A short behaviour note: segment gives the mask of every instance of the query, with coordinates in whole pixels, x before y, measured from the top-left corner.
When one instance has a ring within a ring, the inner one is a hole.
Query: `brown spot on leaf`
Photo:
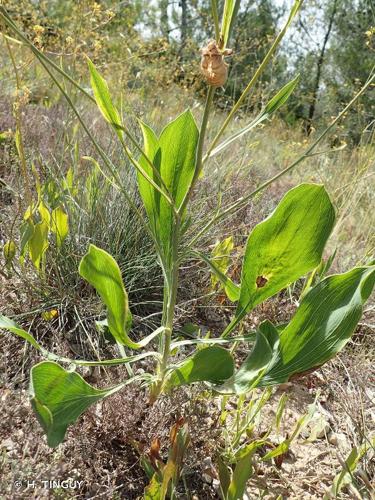
[[[268,279],[261,275],[256,278],[256,282],[257,288],[261,288],[265,286],[268,281]]]

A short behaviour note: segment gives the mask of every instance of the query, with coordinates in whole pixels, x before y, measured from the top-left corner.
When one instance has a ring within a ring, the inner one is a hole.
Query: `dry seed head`
[[[228,65],[225,63],[224,56],[232,54],[232,50],[228,49],[221,51],[218,47],[216,41],[210,41],[201,51],[202,55],[201,64],[201,70],[208,84],[217,87],[223,86],[226,82],[228,74]]]

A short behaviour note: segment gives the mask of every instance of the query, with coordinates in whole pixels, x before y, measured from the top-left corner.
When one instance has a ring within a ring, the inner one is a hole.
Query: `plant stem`
[[[161,336],[160,348],[161,356],[161,360],[158,367],[157,373],[158,377],[155,383],[151,388],[150,395],[150,403],[154,403],[162,391],[167,371],[171,347],[173,327],[178,285],[179,271],[179,260],[178,255],[181,223],[181,219],[178,215],[174,220],[172,233],[171,257],[169,269],[165,275],[164,288],[164,301],[165,307],[163,313],[162,325],[164,326],[164,330]]]
[[[208,89],[204,111],[200,130],[197,148],[196,161],[194,176],[190,187],[179,209],[179,213],[183,213],[186,206],[191,196],[195,184],[198,179],[202,169],[203,163],[203,149],[205,140],[205,136],[207,128],[209,115],[211,108],[215,91],[215,87],[209,85]]]
[[[211,0],[211,9],[213,17],[215,30],[215,34],[216,42],[219,43],[220,35],[219,18],[218,13],[217,0]]]
[[[162,391],[168,368],[168,364],[171,348],[172,337],[179,276],[179,267],[180,263],[179,254],[179,247],[181,232],[181,224],[182,220],[181,216],[190,198],[195,183],[199,177],[203,162],[203,150],[209,115],[213,99],[215,88],[211,86],[208,89],[204,111],[198,141],[194,176],[190,187],[174,219],[172,231],[171,244],[171,254],[165,275],[164,288],[164,301],[166,304],[163,313],[163,321],[164,331],[162,335],[160,349],[162,358],[158,368],[158,378],[151,390],[150,397],[150,403],[154,402]]]
[[[26,158],[25,156],[21,122],[20,101],[21,81],[18,70],[8,39],[4,37],[8,52],[14,69],[16,81],[17,94],[17,98],[15,102],[14,109],[14,113],[16,122],[16,126],[18,138],[17,144],[18,144],[17,150],[20,158],[21,166],[21,170],[22,176],[24,180],[26,191],[26,197],[27,205],[31,211],[32,201],[32,194],[28,175],[27,170]]]

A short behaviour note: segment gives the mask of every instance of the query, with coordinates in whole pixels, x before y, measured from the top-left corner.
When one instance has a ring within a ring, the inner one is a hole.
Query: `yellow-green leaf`
[[[250,234],[246,246],[242,269],[241,282],[241,291],[235,318],[224,333],[226,335],[237,325],[240,320],[258,304],[277,293],[284,288],[312,270],[320,263],[325,244],[333,228],[335,217],[335,212],[325,188],[321,185],[313,184],[302,184],[292,189],[282,199],[272,215],[256,226]]]
[[[65,212],[63,208],[60,206],[55,209],[52,212],[51,230],[56,234],[56,238],[57,246],[61,247],[62,244],[69,232],[69,225],[68,216]]]
[[[88,62],[90,73],[90,80],[96,102],[98,107],[106,121],[110,123],[115,129],[117,134],[121,137],[122,122],[119,114],[113,103],[108,86],[104,78],[99,73],[89,58]]]
[[[74,372],[65,370],[56,363],[47,361],[35,365],[31,370],[30,392],[32,397],[31,402],[39,422],[43,428],[47,435],[47,442],[50,447],[55,447],[63,441],[68,426],[76,421],[79,416],[92,404],[114,393],[122,388],[123,384],[107,390],[99,390],[86,383],[80,375]]]
[[[41,263],[43,257],[49,245],[48,239],[48,235],[49,229],[48,225],[44,220],[34,225],[34,230],[32,235],[28,242],[29,253],[30,257],[35,267],[39,270]]]
[[[12,240],[8,240],[4,245],[3,250],[3,254],[5,259],[5,263],[7,268],[10,268],[13,260],[16,254],[16,245],[14,241]]]
[[[141,346],[131,340],[128,335],[132,321],[132,317],[128,303],[128,297],[123,283],[120,269],[114,258],[109,254],[103,250],[91,244],[87,253],[82,259],[79,266],[79,273],[85,279],[95,288],[107,308],[108,322],[108,328],[116,341],[131,348],[136,349]]]

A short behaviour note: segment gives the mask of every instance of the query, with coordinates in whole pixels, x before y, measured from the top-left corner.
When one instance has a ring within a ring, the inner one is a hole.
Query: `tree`
[[[326,29],[321,47],[319,53],[316,64],[316,71],[312,93],[311,102],[309,108],[306,126],[306,132],[308,136],[311,132],[312,128],[312,123],[314,118],[319,89],[320,88],[322,72],[323,66],[325,62],[326,51],[332,30],[337,10],[338,0],[333,0],[333,2],[330,13],[328,13],[328,17]]]

